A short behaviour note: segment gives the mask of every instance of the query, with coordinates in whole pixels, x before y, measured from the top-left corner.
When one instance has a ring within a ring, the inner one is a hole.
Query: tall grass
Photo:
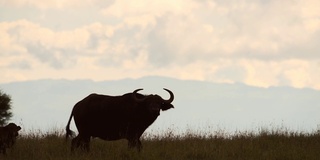
[[[237,132],[233,134],[228,134],[221,131],[215,132],[211,134],[202,134],[198,132],[187,131],[186,133],[178,135],[173,133],[171,129],[162,134],[145,134],[142,139],[143,149],[139,154],[136,150],[127,149],[127,140],[111,141],[103,141],[97,138],[92,139],[89,153],[78,150],[71,154],[70,147],[71,140],[65,141],[63,131],[53,130],[42,134],[39,130],[32,133],[21,135],[12,149],[8,150],[7,156],[0,155],[0,159],[9,160],[15,159],[20,160],[59,160],[63,159],[72,160],[87,160],[126,159],[144,159],[148,160],[167,159],[171,160],[182,159],[207,159],[230,160],[244,159],[249,160],[255,160],[259,159],[264,160],[276,159],[283,160],[287,159],[292,160],[300,160],[304,159],[313,160],[318,160],[320,157],[320,132],[316,131],[312,133],[307,133],[275,129],[270,130],[262,129],[257,132]]]

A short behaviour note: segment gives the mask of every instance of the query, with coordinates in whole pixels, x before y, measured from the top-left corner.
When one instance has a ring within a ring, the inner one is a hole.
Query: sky
[[[320,91],[320,0],[174,0],[136,0],[132,1],[116,0],[0,0],[0,83],[4,83],[40,79],[90,79],[96,81],[135,78],[152,75],[163,76],[180,79],[197,80],[224,83],[243,83],[248,85],[261,87],[280,86],[290,86],[298,88],[312,88]]]

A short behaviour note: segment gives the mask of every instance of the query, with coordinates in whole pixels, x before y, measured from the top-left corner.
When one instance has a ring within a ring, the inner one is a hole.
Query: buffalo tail
[[[71,130],[70,129],[70,123],[72,119],[73,115],[73,111],[72,111],[70,116],[69,119],[68,123],[66,127],[66,140],[67,142],[68,138],[70,135],[73,136],[75,135],[75,132]]]

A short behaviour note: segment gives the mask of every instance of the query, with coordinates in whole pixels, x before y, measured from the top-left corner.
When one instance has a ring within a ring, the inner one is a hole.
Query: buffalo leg
[[[128,140],[128,146],[130,149],[133,148],[138,148],[136,149],[140,152],[142,148],[142,145],[140,140],[138,139],[132,139]]]
[[[72,139],[71,144],[71,150],[73,153],[74,149],[75,149],[79,147],[80,145],[79,139],[80,139],[79,135],[77,136],[76,137]]]
[[[1,154],[6,155],[6,148],[1,148],[0,153],[3,153]]]
[[[83,150],[89,151],[90,149],[90,137],[83,137],[81,147]]]
[[[79,134],[78,136],[72,139],[71,150],[72,151],[74,151],[74,149],[79,148],[83,149],[84,150],[89,151],[89,149],[90,137],[84,137]]]

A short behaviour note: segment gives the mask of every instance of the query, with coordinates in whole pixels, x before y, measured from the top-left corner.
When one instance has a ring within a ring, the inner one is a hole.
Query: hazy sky
[[[168,76],[180,79],[191,79],[215,82],[242,82],[249,85],[266,87],[282,85],[320,89],[320,0],[314,0],[173,0],[137,0],[133,1],[119,0],[0,0],[0,83],[49,78],[108,80],[127,78],[134,78],[150,75]]]

